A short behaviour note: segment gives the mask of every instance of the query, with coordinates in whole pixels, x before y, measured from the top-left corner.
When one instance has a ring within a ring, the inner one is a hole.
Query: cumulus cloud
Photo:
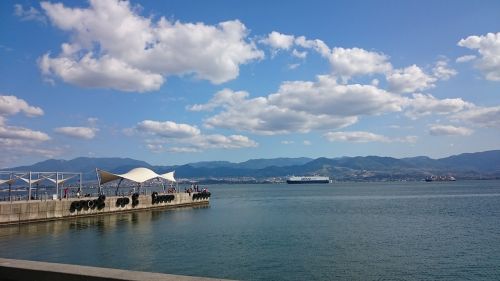
[[[311,49],[317,52],[322,56],[326,58],[330,56],[331,52],[330,48],[321,40],[317,39],[313,40],[307,39],[303,36],[300,36],[295,38],[295,42],[294,43],[298,46],[303,47],[301,48]]]
[[[479,57],[475,61],[475,65],[478,69],[482,71],[485,76],[486,80],[496,81],[500,81],[500,33],[488,33],[485,35],[479,36],[475,35],[462,39],[458,42],[458,46],[464,47],[470,49],[475,50],[479,53]],[[472,58],[470,56],[466,58]]]
[[[164,81],[164,79],[162,75],[135,68],[118,59],[105,55],[97,59],[93,57],[93,53],[89,53],[77,61],[70,57],[66,57],[50,58],[49,54],[45,54],[38,62],[43,74],[48,75],[55,74],[65,81],[82,87],[103,88],[113,88],[125,91],[133,91],[142,92],[156,90],[160,88]]]
[[[205,125],[209,127],[219,127],[236,130],[247,131],[268,135],[298,132],[304,133],[317,129],[335,129],[344,127],[355,123],[360,115],[375,115],[400,111],[405,102],[403,98],[378,88],[371,85],[346,85],[338,84],[335,78],[328,76],[318,76],[317,81],[313,82],[305,81],[298,81],[284,82],[277,92],[266,97],[248,98],[248,92],[234,92],[228,89],[218,93],[206,104],[192,105],[191,109],[206,110],[221,109],[221,111],[205,120]]]
[[[388,61],[389,57],[384,54],[365,50],[360,48],[354,48],[346,49],[337,47],[332,49],[330,56],[328,58],[333,69],[333,73],[341,77],[346,77],[348,78],[357,75],[367,75],[379,73],[386,73],[392,69],[391,65]]]
[[[358,131],[352,131],[350,132],[329,132],[324,135],[326,139],[332,142],[338,141],[349,142],[357,142],[361,143],[370,142],[389,142],[389,138],[384,136],[368,132]]]
[[[492,107],[474,107],[459,113],[458,113],[451,117],[451,119],[456,121],[465,122],[483,127],[495,127],[500,128],[500,106],[496,106]]]
[[[259,41],[259,42],[270,46],[271,48],[276,49],[282,49],[286,50],[290,49],[293,45],[294,43],[294,39],[295,39],[293,35],[288,35],[273,31],[265,38]]]
[[[40,13],[40,11],[33,7],[31,7],[24,9],[22,5],[18,4],[14,4],[14,15],[18,17],[23,21],[37,21],[45,24],[46,20],[45,16]]]
[[[347,131],[345,132],[327,132],[324,136],[328,141],[333,142],[341,141],[342,142],[354,142],[358,143],[377,142],[382,142],[386,143],[395,142],[413,142],[417,141],[415,136],[409,136],[402,138],[391,138],[381,135],[369,132],[363,131]]]
[[[433,96],[429,94],[413,94],[411,99],[407,100],[407,109],[405,115],[413,119],[433,114],[439,114],[441,115],[455,113],[475,106],[471,103],[467,102],[460,98],[446,99],[438,99]]]
[[[193,75],[200,79],[205,79],[217,84],[232,80],[238,76],[240,65],[263,57],[263,52],[257,49],[255,45],[247,40],[248,29],[238,20],[223,22],[216,25],[208,25],[201,23],[183,23],[178,21],[172,22],[163,17],[155,22],[152,18],[139,15],[138,10],[131,6],[128,1],[119,1],[115,0],[103,1],[91,0],[88,8],[69,8],[60,3],[41,2],[42,8],[54,26],[70,33],[72,41],[62,44],[62,51],[54,57],[48,52],[40,58],[39,65],[44,75],[58,77],[66,82],[86,87],[110,88],[125,91],[145,92],[159,89],[169,75]]]
[[[466,55],[464,56],[458,57],[456,60],[457,63],[463,63],[471,61],[477,58],[476,57],[475,55]]]
[[[97,128],[87,127],[59,127],[54,129],[55,132],[71,137],[79,139],[84,139],[89,140],[94,138],[95,137],[98,130]]]
[[[8,125],[6,117],[14,114],[22,113],[29,117],[33,117],[43,115],[43,109],[29,105],[25,100],[17,98],[16,96],[8,96],[0,95],[0,141],[1,147],[5,149],[6,158],[8,153],[10,155],[16,151],[27,150],[29,147],[31,152],[38,148],[34,147],[42,142],[50,140],[50,138],[46,133],[22,127]]]
[[[27,128],[12,126],[8,126],[2,123],[0,126],[0,139],[6,139],[38,141],[46,141],[50,139],[48,135],[44,133],[39,131],[35,131]]]
[[[429,134],[433,136],[468,136],[472,134],[473,130],[470,129],[465,127],[460,127],[449,125],[441,125],[437,124],[435,125],[431,125],[429,129]]]
[[[59,154],[62,149],[56,148],[47,148],[43,147],[43,143],[45,143],[51,139],[46,133],[39,131],[17,126],[12,126],[7,124],[7,116],[9,116],[21,113],[29,117],[43,116],[44,112],[41,108],[29,105],[26,101],[15,96],[10,96],[0,95],[0,146],[2,153],[2,157],[0,157],[0,166],[7,166],[22,159],[36,156],[51,157]]]
[[[437,79],[425,73],[422,69],[415,65],[412,65],[403,69],[398,69],[387,75],[386,79],[387,79],[389,86],[389,90],[398,93],[410,93],[414,92],[418,90],[422,90],[434,87]]]
[[[200,130],[193,126],[186,124],[179,124],[174,122],[168,121],[163,122],[150,120],[145,120],[138,123],[137,127],[136,127],[138,131],[143,132],[154,134],[162,137],[173,138],[188,138],[200,135]]]
[[[449,67],[447,61],[445,60],[440,60],[436,62],[436,64],[433,69],[433,75],[438,79],[443,80],[447,80],[453,76],[457,75],[457,71]]]
[[[41,108],[29,105],[26,101],[15,96],[9,95],[0,95],[0,115],[13,115],[21,112],[30,117],[39,116],[45,114]]]
[[[226,136],[218,134],[202,134],[198,128],[187,124],[180,124],[170,121],[162,121],[145,120],[138,123],[136,127],[131,129],[129,133],[145,133],[154,139],[146,139],[148,149],[154,152],[162,152],[166,151],[173,152],[196,152],[208,149],[231,149],[255,147],[259,144],[245,136],[239,135],[234,135]]]
[[[63,153],[63,150],[60,148],[48,147],[41,147],[38,141],[25,140],[17,139],[6,139],[0,138],[0,146],[2,149],[2,157],[0,157],[0,168],[4,167],[8,168],[12,167],[13,163],[17,163],[21,161],[25,162],[28,159],[38,159],[38,157],[49,158],[53,158]]]
[[[46,133],[21,127],[7,125],[4,117],[0,116],[0,145],[2,153],[2,157],[0,157],[0,166],[8,166],[15,162],[28,157],[38,156],[51,157],[59,153],[61,149],[55,148],[45,148],[41,146],[44,143],[51,139]]]
[[[310,40],[303,36],[295,37],[295,44],[303,48],[312,49],[328,60],[332,68],[332,74],[341,77],[345,81],[354,76],[361,75],[384,74],[389,72],[392,70],[392,66],[387,55],[378,52],[370,51],[360,48],[347,48],[337,47],[330,49],[326,43],[318,39],[314,40]]]
[[[305,59],[307,56],[307,51],[299,51],[296,49],[295,48],[292,52],[292,55],[296,57],[301,59]]]
[[[294,133],[306,133],[313,130],[336,129],[342,128],[356,123],[361,116],[368,115],[379,115],[394,112],[403,112],[407,116],[413,119],[433,114],[445,115],[462,111],[474,107],[472,103],[467,102],[460,98],[440,99],[428,94],[414,94],[410,97],[405,97],[388,92],[373,85],[347,84],[338,84],[335,78],[330,76],[318,76],[316,82],[306,81],[289,81],[282,84],[277,92],[263,97],[250,98],[248,92],[225,89],[215,94],[213,98],[206,103],[193,105],[187,108],[196,111],[217,111],[215,114],[205,119],[204,123],[208,128],[216,127],[250,132],[267,135]]]
[[[191,111],[211,111],[219,107],[223,106],[227,107],[234,106],[243,102],[244,102],[249,95],[249,93],[244,91],[232,91],[231,89],[225,88],[215,94],[213,98],[206,104],[200,104],[189,106],[186,108]]]

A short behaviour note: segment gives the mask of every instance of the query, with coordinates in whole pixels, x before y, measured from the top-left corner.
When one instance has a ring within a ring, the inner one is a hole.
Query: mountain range
[[[97,168],[117,173],[122,173],[136,167],[144,167],[149,168],[159,173],[175,170],[177,178],[194,179],[207,182],[228,181],[260,181],[272,178],[282,178],[292,175],[320,175],[329,176],[336,180],[354,181],[367,180],[419,180],[434,175],[451,175],[458,179],[500,179],[500,149],[482,152],[461,154],[439,159],[434,159],[424,156],[405,158],[397,158],[376,156],[329,158],[319,158],[315,159],[303,157],[295,158],[254,159],[239,163],[235,163],[224,161],[209,161],[170,166],[155,166],[143,161],[127,158],[97,158],[81,157],[70,160],[61,160],[51,159],[28,166],[13,167],[5,170],[28,171],[43,171],[82,172],[86,180],[95,180],[95,169]]]

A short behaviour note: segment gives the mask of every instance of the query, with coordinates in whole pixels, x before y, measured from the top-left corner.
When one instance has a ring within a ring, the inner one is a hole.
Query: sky
[[[204,1],[120,1],[112,0],[70,1],[0,1],[0,168],[12,167],[49,159],[71,159],[77,157],[129,157],[161,165],[185,164],[190,162],[222,160],[236,162],[259,158],[292,157],[330,157],[378,155],[398,158],[420,156],[439,158],[461,153],[500,149],[500,1],[238,1],[226,0]]]

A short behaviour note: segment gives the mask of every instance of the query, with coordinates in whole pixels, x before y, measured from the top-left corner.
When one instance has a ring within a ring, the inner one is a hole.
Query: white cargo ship
[[[326,184],[331,182],[329,177],[319,176],[293,176],[287,179],[287,181],[288,184],[309,184],[324,183]]]

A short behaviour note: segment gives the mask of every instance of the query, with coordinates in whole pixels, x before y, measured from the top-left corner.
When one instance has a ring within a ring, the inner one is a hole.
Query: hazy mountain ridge
[[[160,173],[175,170],[177,178],[254,178],[258,179],[274,177],[285,177],[291,175],[325,175],[341,180],[393,180],[404,179],[417,180],[430,175],[452,175],[458,178],[500,178],[500,150],[489,151],[456,155],[439,159],[434,159],[424,156],[397,159],[392,157],[370,156],[345,157],[337,158],[320,158],[314,159],[302,157],[296,158],[253,159],[239,163],[234,163],[226,161],[208,161],[172,166],[153,166],[146,162],[129,158],[97,158],[81,157],[70,160],[48,160],[36,163],[30,166],[15,167],[7,170],[40,171],[54,171],[83,172],[88,180],[95,178],[95,168],[121,173],[136,167],[147,167]]]

